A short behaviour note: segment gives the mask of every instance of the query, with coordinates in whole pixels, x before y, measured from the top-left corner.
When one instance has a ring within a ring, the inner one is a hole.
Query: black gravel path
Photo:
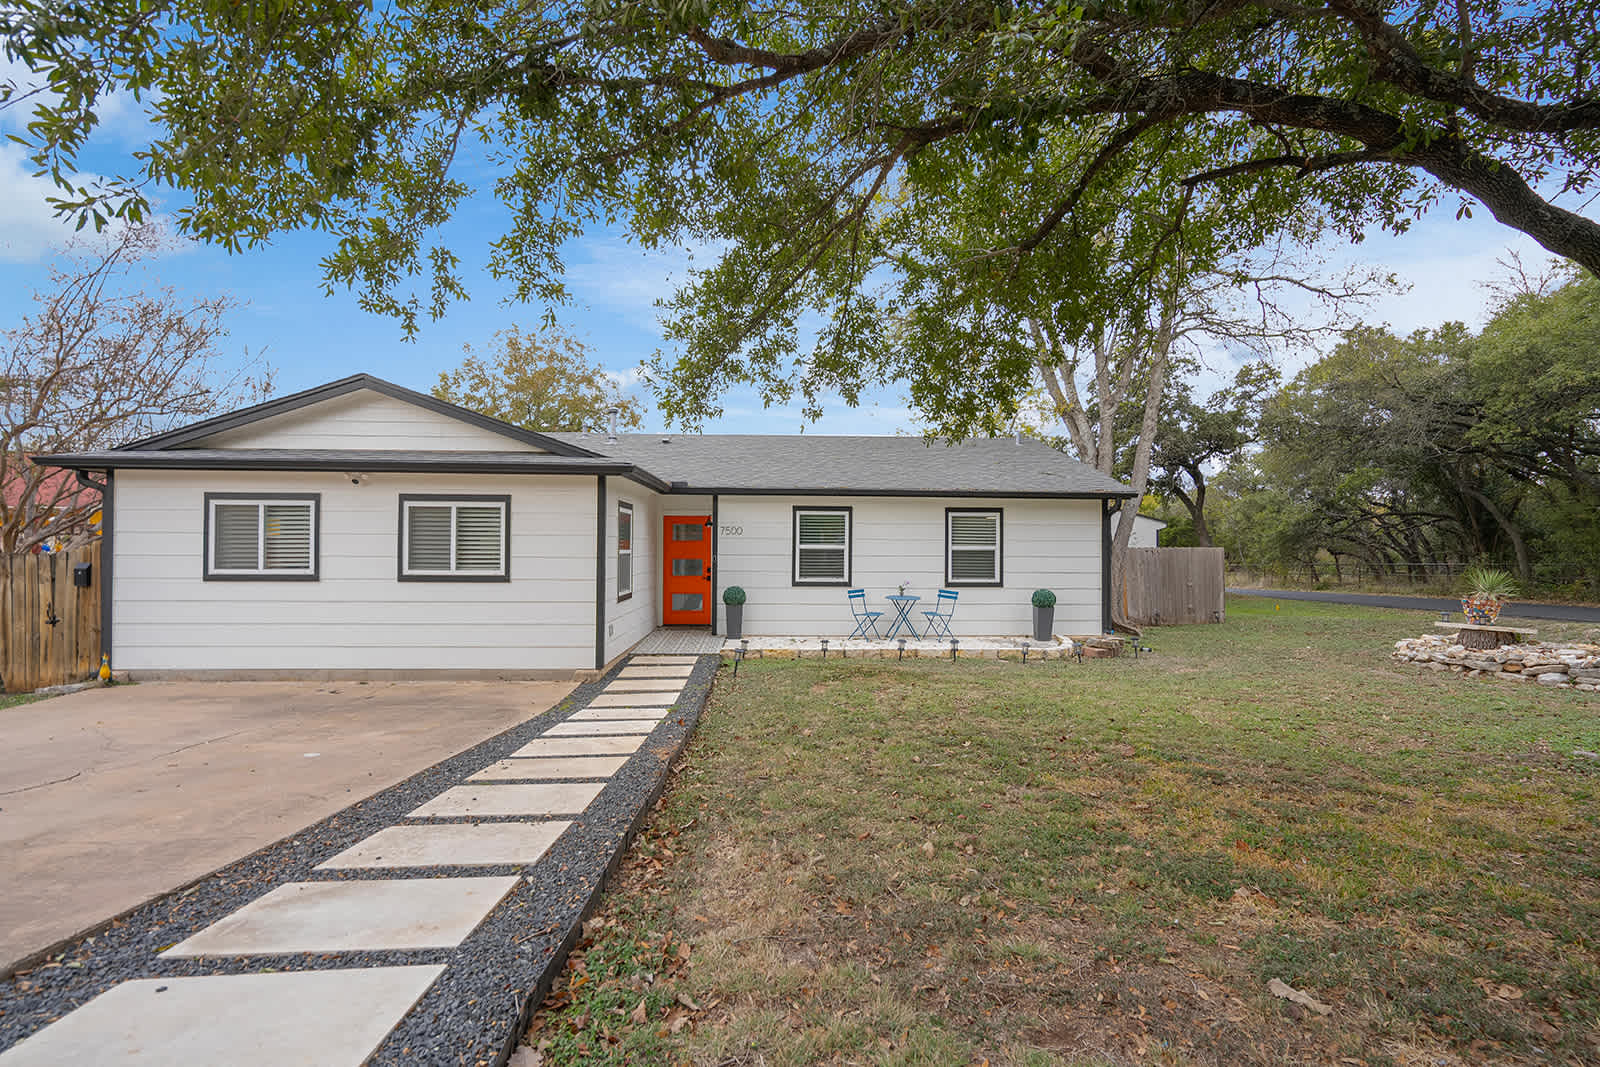
[[[1239,588],[1230,587],[1226,591],[1231,594],[1301,601],[1315,601],[1436,612],[1441,611],[1460,612],[1460,599],[1411,596]],[[1509,601],[1502,608],[1501,617],[1600,623],[1600,607]]]
[[[130,979],[442,963],[447,969],[372,1055],[369,1064],[504,1064],[534,1008],[548,991],[610,874],[666,783],[667,771],[696,726],[721,657],[701,656],[671,713],[535,865],[319,871],[314,867],[382,828],[400,823],[408,812],[507,756],[590,703],[627,661],[596,681],[582,684],[555,707],[174,893],[157,898],[32,968],[0,981],[0,1053],[111,987]],[[190,959],[157,957],[159,952],[288,882],[522,874],[524,878],[461,945],[453,949],[326,953]],[[471,817],[415,821],[473,822]]]

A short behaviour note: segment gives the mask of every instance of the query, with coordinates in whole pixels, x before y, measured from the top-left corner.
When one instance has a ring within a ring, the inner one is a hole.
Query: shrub
[[[1035,608],[1051,608],[1055,606],[1057,601],[1056,593],[1049,589],[1036,589],[1032,595],[1032,603]]]
[[[746,592],[742,587],[735,585],[726,588],[722,594],[724,604],[730,606],[739,606],[746,603]]]
[[[1511,574],[1505,570],[1476,566],[1466,568],[1462,575],[1462,580],[1468,595],[1476,599],[1501,600],[1518,595],[1518,584]]]

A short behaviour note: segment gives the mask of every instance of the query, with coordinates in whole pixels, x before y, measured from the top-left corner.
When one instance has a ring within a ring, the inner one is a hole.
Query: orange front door
[[[708,515],[668,516],[663,519],[664,569],[663,625],[711,625],[711,521]]]

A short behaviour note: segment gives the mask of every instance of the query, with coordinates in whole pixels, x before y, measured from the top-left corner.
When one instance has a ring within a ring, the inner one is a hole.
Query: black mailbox
[[[88,588],[91,584],[92,563],[84,562],[73,565],[73,583],[76,588]]]

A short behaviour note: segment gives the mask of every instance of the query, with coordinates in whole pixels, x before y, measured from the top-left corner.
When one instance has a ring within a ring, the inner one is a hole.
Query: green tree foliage
[[[1260,420],[1260,451],[1240,458],[1213,486],[1226,486],[1218,539],[1258,566],[1315,566],[1318,559],[1360,559],[1371,571],[1405,574],[1411,565],[1484,561],[1512,566],[1524,582],[1580,580],[1600,587],[1600,373],[1592,354],[1600,348],[1600,280],[1577,275],[1550,294],[1525,294],[1506,303],[1476,337],[1458,322],[1402,338],[1374,327],[1351,330],[1333,351],[1307,368],[1267,401]]]
[[[1205,514],[1208,469],[1229,459],[1256,440],[1259,408],[1265,394],[1280,382],[1277,369],[1264,362],[1252,362],[1240,367],[1231,385],[1214,393],[1203,404],[1194,400],[1189,384],[1180,379],[1172,385],[1155,441],[1150,488],[1156,494],[1175,497],[1182,505],[1190,520],[1195,546],[1208,547],[1213,544]]]
[[[1600,36],[1597,0],[1508,8],[1494,0],[1429,3],[1020,4],[939,0],[762,4],[715,0],[606,0],[564,5],[440,2],[224,4],[206,0],[18,0],[2,15],[7,52],[46,82],[42,95],[11,90],[7,103],[32,111],[24,140],[63,187],[62,208],[88,218],[144,213],[151,190],[176,184],[193,196],[179,220],[187,231],[240,249],[286,229],[317,228],[331,235],[326,277],[412,328],[462,294],[458,255],[437,234],[472,191],[461,161],[488,167],[507,220],[489,261],[524,300],[562,300],[562,247],[591,224],[621,221],[643,244],[704,244],[719,250],[669,308],[686,360],[671,379],[666,414],[689,422],[713,413],[728,382],[752,382],[767,398],[853,396],[873,382],[908,377],[918,403],[961,424],[1011,404],[1033,370],[1012,295],[988,304],[982,293],[1047,276],[1063,344],[1083,343],[1125,308],[1158,308],[1175,261],[1208,272],[1226,250],[1294,227],[1358,239],[1374,224],[1399,231],[1445,196],[1486,206],[1497,219],[1591,270],[1600,270],[1600,223],[1551,202],[1542,189],[1584,190],[1600,161]],[[155,138],[128,178],[97,185],[77,179],[76,162],[112,90],[139,93],[154,115]]]
[[[635,398],[627,397],[600,364],[591,363],[586,349],[579,341],[553,330],[526,337],[514,326],[495,335],[492,353],[486,362],[465,346],[466,357],[458,368],[442,373],[432,392],[438,398],[534,431],[602,432],[609,427],[609,411],[618,411],[617,428],[636,428],[642,426],[642,406]]]

